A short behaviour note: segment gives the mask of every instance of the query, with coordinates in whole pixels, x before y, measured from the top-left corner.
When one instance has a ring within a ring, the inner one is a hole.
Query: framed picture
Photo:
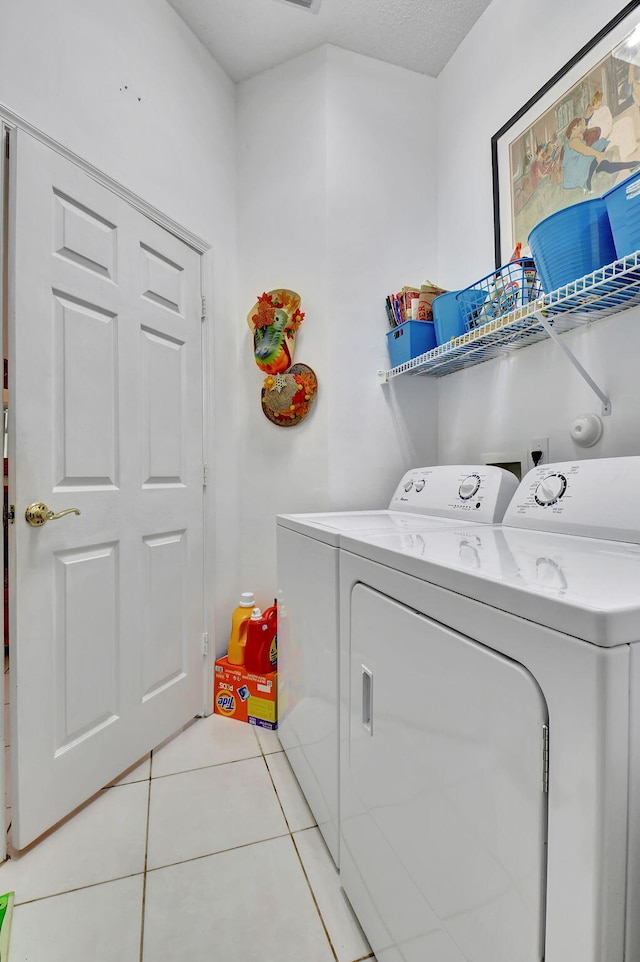
[[[640,0],[629,3],[494,135],[491,142],[492,156],[495,247],[496,266],[506,264],[519,243],[523,255],[529,252],[527,239],[532,227],[554,212],[592,196],[599,196],[640,167]]]

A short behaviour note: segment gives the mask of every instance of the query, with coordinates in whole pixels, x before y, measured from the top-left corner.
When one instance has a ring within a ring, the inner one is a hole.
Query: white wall
[[[386,505],[402,472],[410,467],[433,463],[436,452],[436,391],[434,383],[421,378],[396,378],[383,389],[374,377],[377,370],[389,368],[386,333],[389,329],[384,310],[385,295],[406,285],[419,285],[427,279],[437,280],[437,182],[434,151],[436,119],[435,80],[333,47],[328,47],[328,177],[327,210],[329,265],[328,342],[329,478],[330,502],[349,508]]]
[[[512,0],[494,0],[438,78],[439,275],[444,285],[455,289],[472,283],[493,269],[493,225],[490,139],[529,98],[620,10],[620,0],[587,0],[580,4],[542,0],[527,12]],[[550,459],[640,454],[640,380],[632,359],[640,356],[640,311],[634,310],[567,336],[567,342],[593,377],[612,398],[613,414],[604,420],[603,440],[590,449],[581,449],[568,437],[571,420],[583,412],[600,413],[601,404],[551,341],[529,347],[508,358],[489,362],[439,381],[439,460],[444,463],[478,459],[483,452],[524,450],[532,436],[550,437]]]
[[[0,32],[0,102],[25,119],[138,194],[213,245],[206,259],[210,279],[209,298],[211,313],[208,366],[213,378],[214,401],[209,436],[213,498],[209,498],[208,525],[211,544],[215,549],[208,593],[216,592],[219,636],[227,632],[229,601],[237,583],[236,539],[238,522],[236,472],[237,429],[234,405],[228,405],[227,374],[236,365],[235,240],[235,87],[164,0],[23,0],[3,4]]]
[[[404,284],[419,284],[436,270],[436,192],[434,158],[435,80],[335,48],[323,47],[242,83],[238,93],[238,181],[239,325],[243,328],[244,352],[236,372],[242,419],[240,481],[242,497],[241,557],[243,588],[255,590],[264,605],[273,597],[276,588],[275,521],[276,513],[386,505],[399,474],[413,464],[433,462],[436,444],[436,385],[424,379],[399,379],[383,389],[377,381],[376,370],[388,367],[384,297]],[[253,361],[251,334],[244,318],[261,292],[283,285],[301,293],[305,319],[298,335],[294,360],[308,364],[318,376],[319,392],[311,413],[302,424],[285,429],[271,424],[261,412],[260,390],[264,377]]]
[[[600,410],[597,401],[551,343],[532,346],[517,355],[442,379],[398,378],[381,388],[374,372],[387,366],[384,296],[402,285],[430,278],[447,287],[464,286],[493,267],[490,137],[616,11],[619,0],[587,0],[579,7],[542,0],[527,18],[514,0],[494,0],[437,80],[327,46],[249,80],[236,89],[167,4],[156,0],[27,0],[4,5],[0,38],[0,101],[210,242],[210,370],[213,380],[210,433],[212,480],[208,522],[215,563],[209,592],[217,596],[217,650],[223,650],[236,592],[249,586],[267,604],[275,590],[274,516],[278,512],[384,505],[400,471],[419,463],[477,460],[485,452],[521,450],[531,435],[549,435],[553,458],[577,453],[568,436],[569,420],[583,411]],[[285,430],[268,423],[260,408],[261,373],[254,364],[246,315],[260,292],[289,285],[301,292],[305,314],[294,359],[309,364],[319,376],[319,394],[309,419]],[[638,310],[568,336],[578,354],[613,397],[613,415],[605,421],[605,437],[587,456],[639,452],[639,384],[632,361],[639,348]],[[236,223],[240,269],[236,280]]]
[[[254,590],[262,607],[273,600],[275,589],[275,513],[326,506],[328,429],[326,401],[326,356],[323,323],[327,305],[326,182],[326,53],[321,49],[258,76],[238,87],[238,220],[239,306],[236,319],[242,349],[235,372],[241,429],[239,433],[241,510],[240,547],[242,581],[237,590]],[[319,379],[319,394],[309,417],[296,427],[280,428],[268,422],[261,409],[260,394],[265,376],[254,363],[252,335],[245,318],[261,293],[280,287],[295,289],[302,297],[301,309],[306,315],[297,336],[294,361],[308,363]]]

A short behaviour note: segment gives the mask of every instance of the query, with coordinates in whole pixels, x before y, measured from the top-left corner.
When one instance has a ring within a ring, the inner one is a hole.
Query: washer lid
[[[379,510],[375,511],[363,511],[307,514],[277,515],[277,523],[307,536],[335,546],[339,546],[341,534],[357,534],[372,531],[395,533],[416,530],[424,531],[459,526],[459,521],[440,517],[432,518],[423,514],[414,514],[391,510]]]
[[[345,536],[340,544],[345,550],[518,616],[606,648],[640,640],[640,545],[498,526],[473,525],[425,532],[417,530],[394,535],[380,532],[363,533],[358,537]]]

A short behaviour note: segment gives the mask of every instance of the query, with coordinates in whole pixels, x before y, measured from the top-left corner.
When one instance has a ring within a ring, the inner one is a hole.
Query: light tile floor
[[[197,720],[154,752],[37,844],[0,865],[0,892],[16,890],[10,952],[11,962],[209,962],[351,962],[374,957],[340,889],[338,875],[275,734],[214,715]]]

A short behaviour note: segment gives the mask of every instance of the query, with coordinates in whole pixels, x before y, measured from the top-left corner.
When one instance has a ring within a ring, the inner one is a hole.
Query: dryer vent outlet
[[[276,0],[276,2],[285,3],[290,6],[294,6],[312,13],[317,13],[320,7],[322,0]]]

